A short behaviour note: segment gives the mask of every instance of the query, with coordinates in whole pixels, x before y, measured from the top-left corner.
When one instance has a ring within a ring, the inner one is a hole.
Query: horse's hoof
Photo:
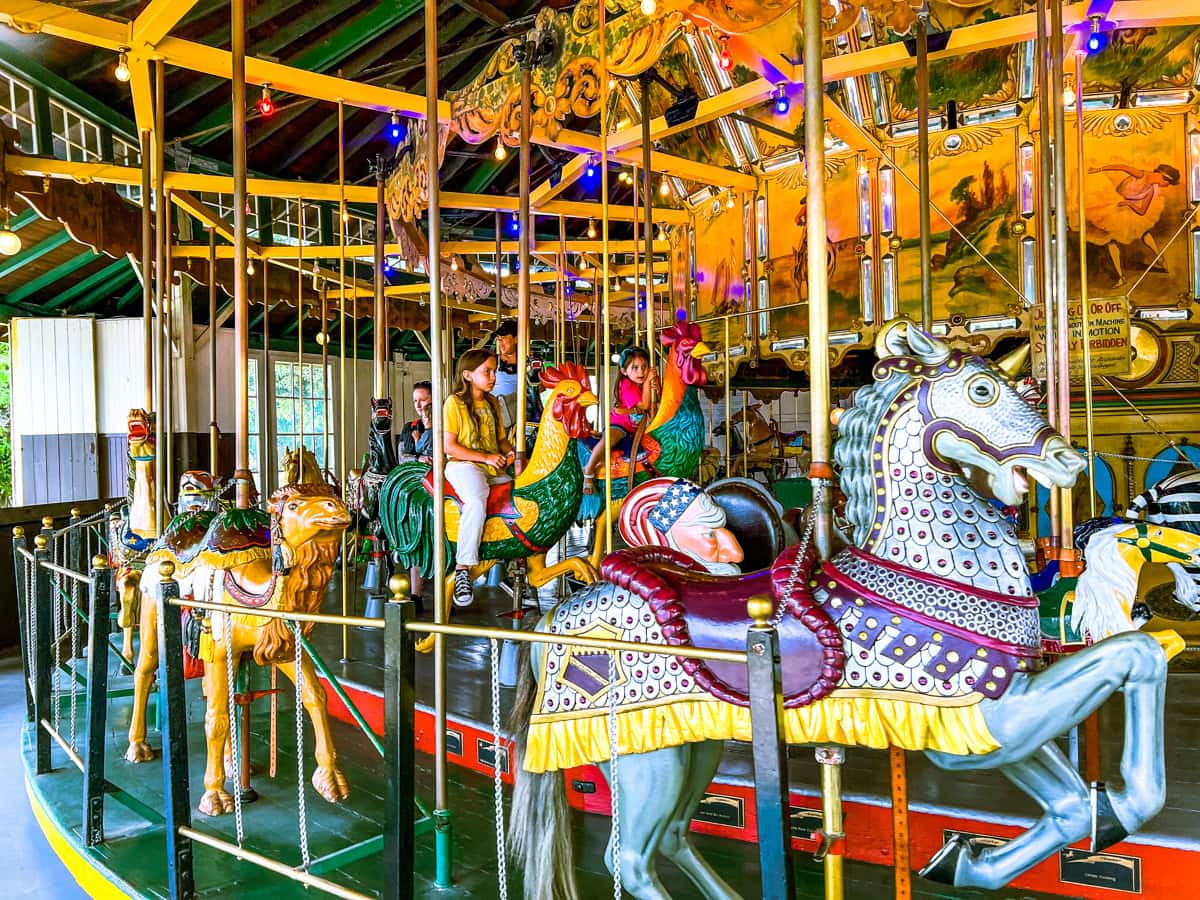
[[[126,761],[130,763],[139,763],[154,760],[158,755],[156,751],[144,742],[131,742],[126,752],[125,757]]]
[[[198,809],[202,813],[211,817],[219,816],[233,811],[233,799],[231,795],[222,790],[208,790],[201,798]]]
[[[1092,782],[1091,788],[1092,825],[1091,834],[1091,852],[1100,852],[1118,843],[1127,837],[1128,833],[1118,818],[1112,806],[1104,782]]]
[[[344,775],[338,768],[320,766],[314,772],[312,778],[312,784],[314,788],[323,798],[332,803],[339,802],[348,798],[350,794],[349,785]]]
[[[968,838],[956,832],[919,872],[920,876],[928,880],[951,885],[954,885],[959,861],[963,854],[972,854]]]

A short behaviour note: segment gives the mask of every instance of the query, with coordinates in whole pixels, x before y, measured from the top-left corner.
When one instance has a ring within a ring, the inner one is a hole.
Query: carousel
[[[667,0],[406,3],[162,0],[69,4],[0,0],[4,66],[79,84],[5,112],[0,186],[12,272],[55,248],[22,249],[19,227],[36,219],[131,267],[133,316],[90,285],[91,314],[3,283],[20,402],[53,405],[63,356],[38,350],[81,322],[97,331],[93,385],[121,415],[104,483],[74,497],[69,518],[39,508],[11,533],[26,715],[21,748],[29,802],[54,852],[90,896],[577,897],[984,897],[1189,897],[1200,853],[1193,690],[1200,607],[1200,351],[1200,11],[1158,0],[727,3]],[[84,95],[132,116],[92,156],[50,133]],[[23,439],[15,473],[48,479],[65,456],[38,467],[38,443]]]

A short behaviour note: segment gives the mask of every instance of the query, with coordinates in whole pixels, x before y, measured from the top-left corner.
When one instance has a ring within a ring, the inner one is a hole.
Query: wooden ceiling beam
[[[495,6],[488,0],[453,0],[456,4],[480,17],[497,27],[507,24],[512,19],[509,15]]]

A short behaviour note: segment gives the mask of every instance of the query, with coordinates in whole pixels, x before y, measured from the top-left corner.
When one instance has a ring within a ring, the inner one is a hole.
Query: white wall
[[[143,322],[141,318],[104,319],[95,321],[97,397],[97,431],[101,434],[126,434],[129,409],[144,407],[145,403],[144,348]]]

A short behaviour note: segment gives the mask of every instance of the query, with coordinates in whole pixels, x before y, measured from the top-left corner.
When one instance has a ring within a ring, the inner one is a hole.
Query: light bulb
[[[507,156],[507,150],[503,143],[502,139],[498,136],[496,146],[494,152],[494,156],[497,161],[503,161]]]
[[[270,94],[269,85],[265,84],[262,87],[262,93],[257,105],[260,114],[264,117],[269,117],[275,112],[275,106]]]
[[[1075,104],[1077,96],[1073,86],[1068,84],[1063,93],[1063,102],[1065,106],[1071,106]]]
[[[597,232],[595,221],[594,219],[589,219],[587,233],[588,238],[592,239],[596,238]]]
[[[777,86],[774,102],[774,110],[777,115],[785,115],[789,112],[790,106],[790,100],[782,83]]]
[[[733,66],[733,61],[728,48],[728,36],[723,34],[720,38],[720,53],[718,62],[721,68],[726,71],[732,70]]]
[[[641,0],[640,9],[643,15],[647,16],[651,16],[656,12],[657,6],[656,0]]]
[[[733,209],[735,205],[735,199],[731,191],[727,196],[725,203],[726,209]]]
[[[456,256],[452,256],[451,261],[451,265],[450,267],[452,271],[458,271],[459,266],[458,265],[458,261]]]
[[[114,77],[120,82],[124,83],[130,80],[131,74],[128,65],[127,53],[122,49],[118,56],[118,60],[113,72]]]
[[[7,256],[13,256],[22,250],[22,242],[19,235],[6,225],[4,229],[0,231],[0,254]]]
[[[665,197],[669,196],[670,192],[670,187],[668,182],[665,177],[660,180],[659,191],[660,196]]]
[[[391,143],[398,144],[404,139],[405,135],[404,128],[400,120],[400,116],[398,112],[393,112],[385,133],[388,139]]]
[[[252,261],[249,261],[247,265],[247,274],[251,276],[255,274],[255,269]]]

